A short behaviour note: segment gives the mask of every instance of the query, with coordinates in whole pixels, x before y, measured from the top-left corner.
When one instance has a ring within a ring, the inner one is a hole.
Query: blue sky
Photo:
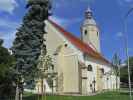
[[[100,27],[101,43],[101,47],[103,55],[107,58],[111,60],[114,53],[118,52],[121,58],[125,59],[124,47],[123,42],[123,34],[122,36],[123,30],[123,17],[126,13],[133,5],[133,0],[53,0],[53,6],[52,10],[53,14],[51,18],[70,32],[74,34],[79,37],[80,35],[80,27],[84,19],[84,11],[90,6],[93,12],[93,14],[98,26]],[[26,2],[26,0],[0,0],[0,38],[4,39],[4,46],[8,48],[12,46],[13,39],[15,38],[15,34],[16,30],[20,25],[22,21],[22,18],[26,12],[25,6]],[[126,34],[127,34],[128,38],[128,43],[129,53],[132,57],[133,55],[133,44],[132,46],[133,41],[132,36],[133,38],[133,28],[132,30],[133,23],[132,16],[133,18],[133,13],[128,17],[127,22],[128,30]]]

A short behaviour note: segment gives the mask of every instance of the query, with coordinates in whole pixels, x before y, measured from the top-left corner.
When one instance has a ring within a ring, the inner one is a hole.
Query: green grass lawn
[[[127,93],[122,93],[112,92],[109,92],[105,93],[99,94],[95,96],[46,96],[46,99],[43,100],[129,100],[128,95]],[[41,97],[36,96],[38,95],[27,94],[25,95],[23,100],[42,100]],[[38,99],[39,98],[41,99]]]

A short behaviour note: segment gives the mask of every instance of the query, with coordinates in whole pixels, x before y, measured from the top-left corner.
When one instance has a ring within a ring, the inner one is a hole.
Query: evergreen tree
[[[45,24],[44,21],[48,18],[49,14],[50,16],[49,11],[51,7],[49,0],[28,0],[26,7],[28,10],[28,11],[25,16],[24,16],[22,25],[21,26],[16,34],[16,38],[14,41],[12,49],[14,55],[16,59],[16,66],[15,68],[17,72],[18,79],[17,84],[17,88],[19,88],[15,91],[19,90],[18,92],[20,93],[22,89],[21,87],[22,87],[23,82],[29,81],[34,79],[36,75],[36,71],[38,71],[37,64],[38,66],[38,59],[41,53],[42,48],[45,52],[46,55],[46,47],[44,43],[44,34],[46,33],[44,29],[45,28]]]
[[[127,60],[125,61],[126,65],[121,68],[121,82],[127,84],[128,84],[128,73],[127,68],[128,68],[127,64]],[[133,88],[133,56],[131,56],[130,58],[129,56],[129,62],[130,68],[130,72],[131,76],[130,74],[131,78],[132,86]]]
[[[15,61],[15,60],[11,54],[9,53],[8,49],[7,49],[2,46],[3,42],[4,41],[0,39],[0,100],[4,100],[5,99],[7,100],[9,96],[13,95],[15,92],[14,90],[15,88],[13,84],[13,83],[15,80],[15,74],[13,70],[13,64]]]

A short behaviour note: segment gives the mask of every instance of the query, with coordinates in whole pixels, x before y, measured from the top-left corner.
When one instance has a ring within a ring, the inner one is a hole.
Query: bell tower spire
[[[100,52],[100,39],[99,30],[97,26],[96,22],[93,17],[93,13],[91,9],[90,8],[89,6],[85,12],[85,18],[83,23],[81,27],[81,37],[82,41],[90,45],[91,45],[92,48],[98,52]]]
[[[87,19],[91,19],[93,15],[92,16],[92,12],[89,6],[88,8],[85,12],[85,18]]]

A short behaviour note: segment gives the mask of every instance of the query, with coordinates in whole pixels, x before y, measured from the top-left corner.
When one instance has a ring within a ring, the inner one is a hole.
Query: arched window
[[[85,29],[84,34],[87,35],[87,30],[86,31]]]
[[[97,32],[97,36],[99,36],[99,32]]]
[[[69,45],[67,44],[63,45],[66,47]]]
[[[88,65],[88,71],[93,71],[92,66],[90,65]]]
[[[104,73],[104,69],[102,67],[100,70],[103,75]]]

